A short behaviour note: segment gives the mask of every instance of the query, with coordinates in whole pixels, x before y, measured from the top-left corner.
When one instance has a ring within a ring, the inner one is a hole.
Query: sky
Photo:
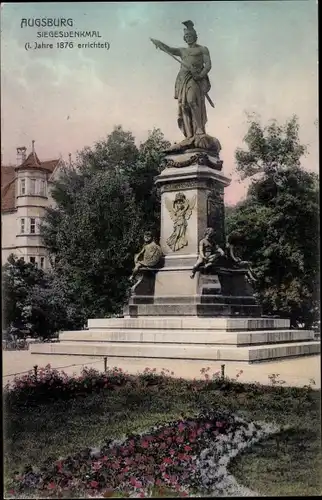
[[[177,126],[177,102],[174,98],[174,83],[180,65],[167,55],[154,47],[149,38],[156,38],[173,47],[184,46],[182,22],[189,19],[194,22],[199,44],[207,46],[211,55],[212,69],[209,75],[212,87],[209,94],[216,108],[207,107],[208,116],[207,133],[218,138],[222,146],[223,173],[232,179],[231,185],[225,190],[225,203],[234,204],[246,195],[246,184],[239,182],[235,169],[234,153],[237,147],[243,147],[243,138],[247,130],[247,113],[254,112],[258,114],[263,125],[267,125],[272,118],[283,124],[295,114],[299,117],[301,141],[308,146],[309,154],[302,165],[309,170],[318,172],[318,85],[318,47],[317,4],[315,0],[247,1],[178,2],[103,2],[23,3],[1,4],[1,148],[3,164],[16,163],[16,146],[26,146],[29,152],[34,139],[36,152],[41,160],[62,156],[67,162],[69,152],[75,159],[76,152],[104,138],[119,124],[134,134],[138,143],[146,139],[150,130],[159,127],[170,142],[179,142],[183,137]],[[56,43],[68,38],[37,38],[37,32],[52,31],[98,31],[102,38],[73,39],[74,48],[56,49]],[[60,18],[73,19],[73,28],[21,27],[21,19]],[[77,43],[109,42],[110,48],[78,48]],[[54,43],[54,49],[47,48],[26,50],[25,45],[29,42],[34,47],[36,42]]]

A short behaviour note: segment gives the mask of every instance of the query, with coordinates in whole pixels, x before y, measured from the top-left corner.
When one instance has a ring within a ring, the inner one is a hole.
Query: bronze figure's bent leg
[[[198,257],[197,261],[192,270],[190,277],[192,279],[194,278],[195,274],[200,267],[201,267],[204,262],[204,259],[200,257]]]

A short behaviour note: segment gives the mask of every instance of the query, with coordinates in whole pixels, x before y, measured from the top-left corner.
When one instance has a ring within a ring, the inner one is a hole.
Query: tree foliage
[[[251,121],[245,140],[247,147],[244,151],[239,148],[236,152],[237,169],[243,178],[256,174],[260,174],[251,184],[245,201],[241,202],[228,215],[226,220],[228,231],[237,230],[242,236],[244,257],[252,261],[258,277],[257,289],[265,312],[268,312],[290,318],[293,326],[303,323],[308,327],[312,325],[318,313],[319,287],[319,195],[317,174],[305,171],[301,166],[300,160],[305,151],[299,140],[297,119],[294,117],[282,127],[275,122],[263,129],[257,121]]]
[[[67,291],[63,281],[50,271],[45,272],[32,263],[25,263],[23,259],[10,255],[2,270],[3,282],[3,320],[2,327],[7,330],[13,327],[19,330],[28,329],[33,336],[46,338],[51,336],[58,331],[65,328],[69,329],[73,325],[83,326],[84,320],[79,311],[69,304]]]
[[[152,131],[146,141],[136,148],[133,135],[117,127],[106,139],[95,144],[93,148],[86,148],[78,155],[76,166],[66,169],[55,183],[52,195],[57,207],[49,209],[42,226],[42,230],[44,241],[56,263],[54,272],[69,284],[69,299],[86,318],[104,316],[119,312],[126,298],[129,285],[128,278],[131,272],[134,254],[141,245],[143,232],[148,229],[158,232],[160,220],[160,210],[159,195],[154,185],[154,177],[160,173],[161,150],[169,145],[159,130]]]

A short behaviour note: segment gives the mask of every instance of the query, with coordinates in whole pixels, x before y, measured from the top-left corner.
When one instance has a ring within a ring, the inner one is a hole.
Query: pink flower
[[[184,438],[182,436],[178,436],[176,439],[176,442],[179,443],[183,443],[184,442]]]
[[[223,422],[217,421],[216,423],[216,427],[220,428],[224,426]]]
[[[185,445],[184,448],[185,451],[192,451],[192,449],[189,445]]]
[[[142,482],[138,481],[137,479],[132,477],[130,480],[131,485],[135,487],[136,488],[141,488],[142,486]]]
[[[141,441],[141,446],[144,448],[148,448],[149,446],[149,445],[148,441]]]
[[[171,458],[170,457],[166,457],[163,461],[163,463],[170,464],[174,463],[173,462]]]
[[[48,484],[47,487],[49,489],[54,489],[56,486],[57,485],[53,482],[52,482]]]
[[[183,432],[185,428],[185,426],[181,421],[178,426],[178,428],[179,432]]]
[[[93,488],[97,488],[99,484],[97,481],[94,480],[90,482],[90,486]]]

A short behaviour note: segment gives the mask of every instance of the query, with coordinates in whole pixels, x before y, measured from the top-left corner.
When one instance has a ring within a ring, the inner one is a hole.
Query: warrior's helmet
[[[197,38],[197,34],[194,28],[194,23],[190,20],[189,20],[182,23],[185,26],[184,31],[184,39],[186,42],[186,35],[193,35],[194,38],[196,42]]]

